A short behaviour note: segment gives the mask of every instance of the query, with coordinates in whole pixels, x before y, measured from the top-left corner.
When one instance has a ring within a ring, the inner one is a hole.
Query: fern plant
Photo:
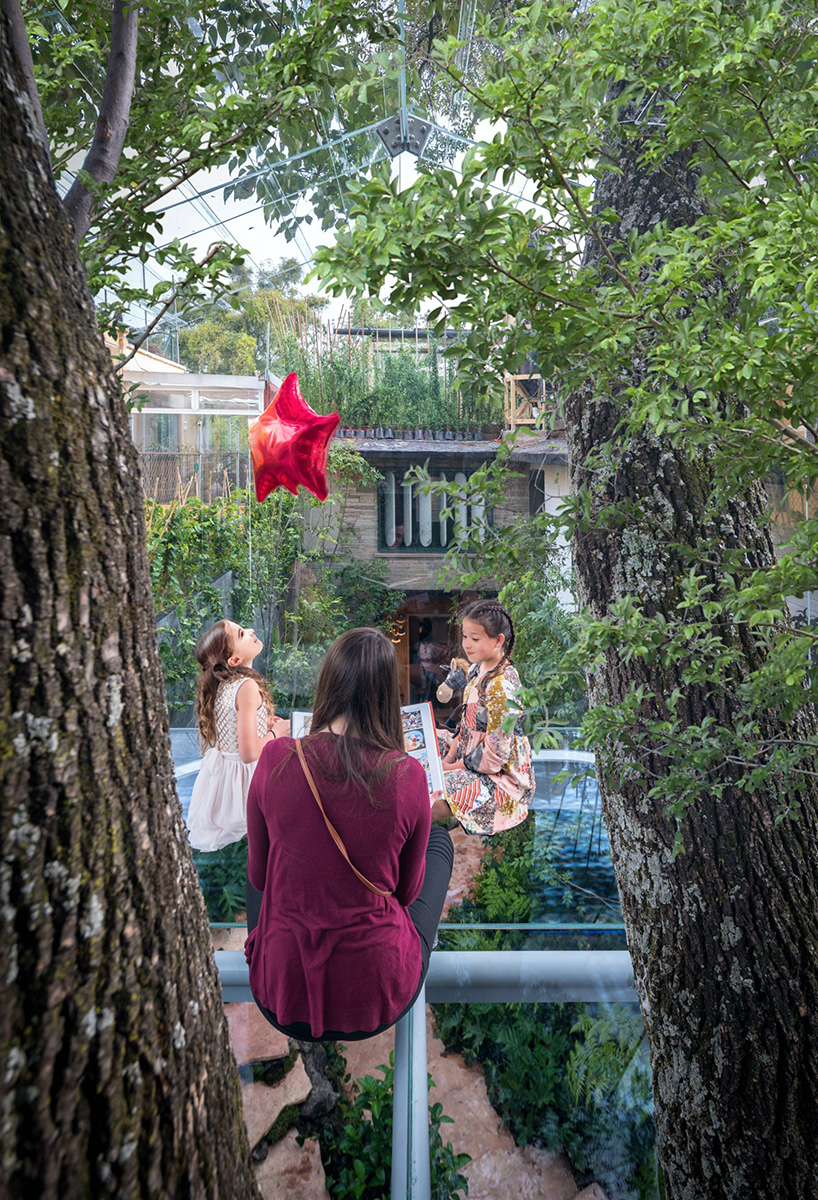
[[[566,1077],[574,1103],[600,1106],[616,1096],[635,1105],[649,1106],[650,1100],[650,1080],[645,1029],[639,1012],[629,1005],[613,1004],[596,1012],[589,1006],[581,1010],[571,1032],[581,1034],[583,1040],[576,1042],[567,1062]]]
[[[332,1200],[387,1200],[390,1195],[393,1112],[394,1056],[390,1053],[390,1065],[377,1068],[384,1074],[381,1080],[368,1075],[358,1081],[358,1091],[351,1102],[343,1097],[333,1122],[327,1122],[319,1138],[328,1191]],[[429,1106],[432,1191],[432,1200],[459,1200],[468,1193],[468,1183],[461,1170],[470,1160],[468,1155],[454,1153],[450,1141],[443,1145],[440,1124],[451,1123],[452,1118],[444,1115],[440,1102]],[[427,1084],[434,1086],[430,1076]]]
[[[198,874],[210,922],[229,922],[235,920],[236,914],[245,909],[245,884],[247,868],[247,838],[242,839],[213,852],[193,851],[193,858]]]

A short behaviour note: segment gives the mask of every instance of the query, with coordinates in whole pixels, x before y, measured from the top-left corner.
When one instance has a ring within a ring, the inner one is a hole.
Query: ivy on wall
[[[155,606],[161,621],[159,641],[170,707],[178,713],[193,702],[198,669],[192,650],[202,631],[224,615],[256,629],[266,648],[257,665],[269,674],[276,703],[286,710],[310,694],[326,644],[348,628],[363,624],[390,629],[393,617],[404,596],[387,588],[384,563],[349,559],[350,535],[345,526],[346,502],[352,489],[373,483],[379,476],[349,443],[334,442],[330,452],[331,494],[324,506],[303,491],[297,498],[281,488],[263,505],[243,492],[208,503],[186,496],[165,506],[150,498],[146,500],[149,559]]]

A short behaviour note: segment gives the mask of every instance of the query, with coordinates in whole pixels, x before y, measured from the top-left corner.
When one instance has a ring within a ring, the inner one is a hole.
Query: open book
[[[437,790],[445,793],[445,781],[437,738],[433,710],[430,701],[401,707],[401,713],[404,735],[405,748],[409,756],[420,762],[425,771],[430,795]],[[302,737],[310,731],[312,712],[293,711],[291,715],[291,735],[296,738]]]

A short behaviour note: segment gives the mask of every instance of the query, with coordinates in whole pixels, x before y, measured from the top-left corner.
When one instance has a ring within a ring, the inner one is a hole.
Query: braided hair
[[[503,656],[497,665],[482,676],[479,686],[481,695],[485,696],[486,689],[490,681],[501,674],[506,664],[511,664],[515,637],[514,624],[508,611],[496,600],[486,599],[472,602],[461,612],[461,620],[468,619],[480,625],[490,637],[504,636]]]
[[[195,655],[201,667],[201,671],[197,686],[195,709],[199,727],[199,741],[203,751],[218,743],[215,713],[215,700],[220,684],[239,677],[249,677],[257,683],[264,703],[270,715],[274,715],[274,704],[264,677],[250,667],[228,665],[228,661],[233,653],[233,646],[227,628],[226,621],[222,619],[212,626],[199,640],[194,650]]]

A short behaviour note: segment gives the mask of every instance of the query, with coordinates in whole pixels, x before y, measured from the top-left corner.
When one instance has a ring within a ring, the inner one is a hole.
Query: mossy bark
[[[211,1197],[226,1200],[257,1196],[242,1119],[240,1093],[205,916],[175,790],[147,564],[139,468],[117,382],[96,325],[93,308],[3,19],[0,23],[0,551],[0,891],[4,932],[0,947],[0,1077],[2,1081],[0,1192],[11,1200],[73,1200],[80,1197]]]
[[[622,750],[609,745],[598,756],[604,809],[640,999],[651,1047],[658,1137],[668,1200],[814,1200],[818,1195],[818,806],[814,781],[804,778],[800,820],[776,823],[780,799],[774,787],[702,797],[685,815],[683,855],[672,857],[676,823],[664,817],[662,799],[649,800],[645,783],[619,784]],[[770,563],[774,551],[761,521],[764,494],[756,486],[726,502],[717,524],[704,503],[715,487],[707,452],[687,456],[647,430],[627,440],[617,428],[621,410],[611,398],[594,395],[590,388],[569,398],[566,423],[572,484],[590,497],[590,515],[575,535],[573,549],[581,602],[597,617],[605,617],[618,596],[635,595],[649,614],[660,611],[672,616],[681,598],[681,581],[693,562],[717,584],[729,549],[742,546],[750,568]],[[695,173],[684,157],[664,163],[662,171],[646,172],[633,145],[616,146],[620,173],[606,175],[598,188],[597,205],[616,209],[625,224],[645,231],[659,218],[672,226],[689,223],[697,214]],[[613,652],[589,680],[591,704],[617,705],[638,684],[661,697],[669,696],[680,679],[648,659],[631,660]],[[709,715],[728,728],[736,714],[724,689],[684,687],[682,722],[699,725]],[[804,711],[789,725],[763,713],[769,733],[785,738],[816,736],[814,716]],[[720,630],[740,651],[738,671],[759,666],[752,644],[730,628]],[[606,443],[612,443],[617,469],[609,474],[588,467],[589,459]],[[647,764],[660,777],[668,768],[658,752]],[[649,715],[662,720],[661,699]],[[590,247],[585,260],[593,263],[599,249]]]

